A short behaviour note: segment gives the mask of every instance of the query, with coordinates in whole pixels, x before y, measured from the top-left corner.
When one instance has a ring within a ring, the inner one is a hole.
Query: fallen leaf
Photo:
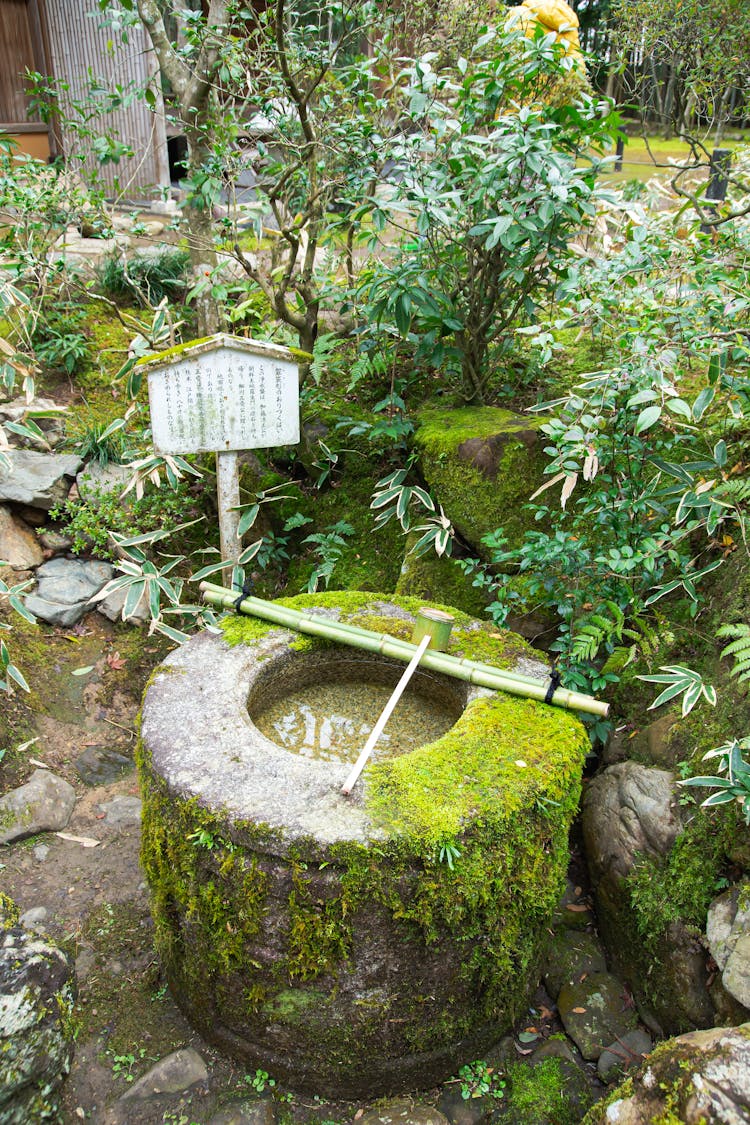
[[[90,848],[98,846],[101,841],[88,837],[81,837],[61,832],[57,832],[56,835],[60,838],[67,841],[77,843],[86,848]],[[74,890],[74,888],[70,888],[69,894]]]
[[[109,667],[114,670],[120,670],[126,666],[126,660],[120,656],[119,652],[115,652],[107,655],[106,662]]]
[[[575,912],[587,912],[589,908],[584,904],[568,904],[566,908],[568,911]]]
[[[588,1010],[584,1007],[574,1007],[572,1010],[573,1013],[579,1014],[583,1014]]]
[[[50,768],[48,764],[44,762],[34,758],[29,758],[28,763],[40,768],[46,769]]]
[[[72,670],[71,675],[76,676],[82,676],[87,674],[94,670],[94,665],[90,666],[86,666],[82,667]]]

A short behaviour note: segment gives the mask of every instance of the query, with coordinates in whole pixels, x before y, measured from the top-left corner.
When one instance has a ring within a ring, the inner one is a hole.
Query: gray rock
[[[80,457],[70,454],[48,454],[32,451],[13,449],[11,456],[11,466],[9,470],[0,468],[0,500],[9,500],[47,511],[66,498],[70,488],[71,480],[81,467],[82,461]]]
[[[64,553],[72,547],[73,539],[69,536],[64,534],[54,529],[50,528],[43,531],[38,535],[39,542],[43,548],[56,554]]]
[[[709,1122],[719,1125],[747,1125],[750,1102],[750,1023],[736,1028],[717,1028],[689,1033],[662,1045],[654,1058],[647,1058],[636,1075],[604,1102],[598,1103],[585,1119],[586,1125],[640,1125],[655,1121],[678,1121],[683,1125],[705,1125]]]
[[[574,985],[564,984],[558,997],[558,1010],[567,1034],[573,1039],[585,1059],[596,1060],[608,1044],[635,1029],[637,1018],[635,1011],[626,1006],[624,986],[620,980],[608,973],[597,973]]]
[[[50,601],[69,605],[90,599],[103,588],[113,575],[113,567],[108,563],[100,561],[86,561],[79,559],[56,558],[50,560],[38,569],[37,575],[39,596]]]
[[[597,1071],[601,1080],[608,1084],[642,1062],[644,1057],[652,1050],[653,1043],[649,1034],[644,1029],[636,1028],[623,1036],[619,1041],[612,1044],[600,1055],[597,1064]]]
[[[86,785],[93,787],[107,785],[117,780],[123,773],[132,768],[134,764],[132,759],[104,746],[90,746],[75,760],[75,767],[76,771]]]
[[[20,915],[19,923],[27,929],[35,930],[43,927],[48,917],[48,911],[44,906],[31,908]]]
[[[560,928],[550,940],[546,954],[543,975],[545,986],[551,997],[556,1000],[563,985],[580,982],[583,977],[596,973],[606,972],[607,968],[605,956],[601,944],[593,934]]]
[[[122,492],[134,473],[133,467],[114,463],[103,466],[95,462],[90,462],[77,474],[76,483],[79,494],[83,500],[95,501],[97,496],[114,492]]]
[[[231,1102],[210,1118],[208,1125],[275,1125],[277,1114],[274,1104],[269,1098],[255,1101],[241,1101]]]
[[[39,844],[34,847],[32,853],[37,861],[42,862],[47,858],[50,850],[48,846],[43,844]]]
[[[128,591],[120,589],[115,591],[97,603],[96,607],[108,620],[113,621],[121,619]],[[128,616],[126,620],[133,624],[144,624],[150,620],[150,615],[145,591],[133,610]]]
[[[636,855],[662,856],[669,852],[681,827],[675,797],[673,775],[667,771],[645,767],[633,761],[625,761],[609,767],[591,781],[587,787],[584,800],[583,827],[588,859],[595,881],[604,876],[624,877],[631,870]]]
[[[0,843],[6,843],[48,830],[53,831],[63,829],[68,823],[75,804],[75,791],[69,783],[47,770],[37,769],[26,784],[10,791],[0,798]]]
[[[92,945],[83,944],[79,946],[75,962],[75,967],[76,975],[79,980],[85,979],[96,963],[96,954]]]
[[[727,992],[746,1008],[750,1008],[750,883],[743,883],[732,888],[713,901],[709,907],[706,930],[707,941],[712,955],[722,973],[722,983]]]
[[[0,1121],[5,1125],[28,1125],[38,1122],[59,1120],[58,1098],[60,1085],[69,1068],[73,1053],[72,1025],[71,1016],[75,999],[74,978],[69,960],[55,944],[34,934],[17,925],[8,899],[0,903],[0,1072]]]
[[[27,599],[27,606],[34,615],[47,623],[69,627],[78,622],[88,609],[93,608],[89,604],[90,599],[102,589],[111,578],[114,572],[110,563],[62,558],[53,558],[37,570],[38,586],[36,592]]]
[[[415,1104],[411,1099],[405,1098],[389,1100],[378,1107],[367,1110],[359,1119],[359,1125],[447,1125],[447,1118],[438,1110],[431,1105]]]
[[[36,535],[4,505],[0,505],[0,559],[13,569],[18,570],[34,569],[44,561],[44,554]]]
[[[451,1125],[477,1125],[492,1109],[494,1104],[491,1098],[486,1096],[463,1098],[460,1085],[458,1083],[443,1086],[437,1107]]]
[[[51,399],[36,398],[30,406],[24,397],[19,397],[5,403],[0,403],[0,421],[23,422],[26,417],[31,416],[44,435],[44,439],[30,438],[14,435],[14,441],[25,446],[41,449],[57,445],[63,439],[65,432],[64,410]]]
[[[148,1101],[164,1095],[177,1094],[205,1081],[208,1077],[208,1072],[202,1057],[192,1048],[184,1048],[176,1051],[162,1059],[128,1089],[119,1099],[120,1103],[132,1101]]]
[[[129,825],[140,824],[142,803],[140,798],[133,796],[118,796],[107,802],[99,805],[100,809],[106,813],[105,822],[110,825],[124,826]]]

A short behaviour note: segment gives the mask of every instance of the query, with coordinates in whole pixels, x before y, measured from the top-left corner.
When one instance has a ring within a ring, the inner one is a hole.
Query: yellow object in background
[[[579,21],[577,15],[569,5],[562,0],[523,0],[522,6],[533,12],[537,20],[551,30],[557,31],[575,29],[579,28]]]
[[[546,34],[554,32],[565,47],[566,54],[575,58],[576,65],[584,66],[578,31],[579,21],[575,11],[563,0],[524,0],[521,4],[508,9],[505,23],[507,27],[517,27],[528,37],[533,38],[536,26],[540,25]]]

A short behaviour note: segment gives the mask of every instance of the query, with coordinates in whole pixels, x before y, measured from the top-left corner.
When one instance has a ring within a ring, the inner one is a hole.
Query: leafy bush
[[[187,250],[167,246],[150,253],[137,253],[128,260],[124,254],[109,255],[97,269],[98,283],[103,293],[115,300],[125,304],[137,303],[143,306],[157,306],[165,297],[171,301],[182,301],[185,297],[190,256]]]
[[[93,490],[89,498],[69,499],[51,511],[51,517],[61,522],[73,540],[72,551],[76,554],[92,552],[99,558],[116,559],[118,556],[111,532],[128,537],[141,535],[156,527],[168,532],[196,515],[194,500],[189,496],[186,484],[182,485],[173,490],[157,489],[144,493],[140,498],[123,502],[116,491]]]
[[[406,73],[403,95],[409,130],[396,156],[398,179],[389,202],[383,201],[372,217],[377,228],[391,221],[410,230],[396,255],[378,268],[362,287],[366,319],[391,326],[414,343],[417,359],[435,365],[468,403],[481,404],[488,399],[492,364],[509,363],[516,350],[515,331],[519,324],[529,323],[542,296],[554,290],[566,269],[569,241],[594,214],[595,151],[609,140],[616,123],[608,103],[596,100],[579,81],[567,104],[559,104],[553,93],[575,70],[552,35],[528,39],[521,33],[490,30],[480,38],[470,60],[461,60],[458,84],[433,70],[427,57]]]

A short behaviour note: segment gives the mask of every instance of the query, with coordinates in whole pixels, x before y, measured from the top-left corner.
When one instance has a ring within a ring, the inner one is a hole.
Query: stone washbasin
[[[339,792],[351,765],[334,745],[321,756],[295,752],[258,729],[265,711],[291,692],[328,683],[396,685],[404,664],[238,616],[226,619],[222,635],[204,633],[174,651],[155,672],[145,693],[138,758],[143,792],[143,862],[151,892],[157,946],[173,995],[204,1038],[251,1068],[261,1068],[297,1090],[344,1098],[372,1097],[435,1084],[490,1047],[520,1016],[535,986],[540,945],[563,884],[568,858],[568,830],[577,806],[588,737],[570,712],[421,670],[416,675],[416,707],[442,709],[445,732],[424,745],[400,744],[368,765],[350,798]],[[415,611],[425,603],[389,595],[338,593],[289,598],[289,605],[409,640]],[[448,652],[545,678],[548,669],[524,640],[451,610],[456,619]],[[405,729],[423,725],[417,711],[407,713]]]

